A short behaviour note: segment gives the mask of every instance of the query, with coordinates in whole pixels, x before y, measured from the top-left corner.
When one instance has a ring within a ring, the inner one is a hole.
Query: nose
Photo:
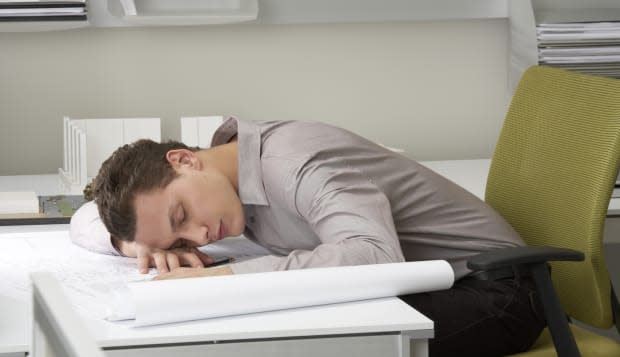
[[[203,246],[209,243],[208,234],[208,228],[204,225],[195,225],[182,232],[183,238],[194,243],[198,246]]]

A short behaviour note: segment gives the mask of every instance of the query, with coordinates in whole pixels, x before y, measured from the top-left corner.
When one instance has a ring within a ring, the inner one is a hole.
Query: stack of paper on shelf
[[[42,0],[36,1],[14,1],[0,0],[0,21],[12,22],[27,21],[82,21],[87,19],[87,12],[85,4],[85,0],[61,1]]]
[[[24,191],[22,192],[0,192],[0,216],[8,215],[39,214],[39,201],[37,195],[32,191]]]
[[[620,78],[620,21],[613,22],[582,22],[560,23],[542,23],[537,26],[537,32],[539,52],[539,63],[590,74],[616,78]]]

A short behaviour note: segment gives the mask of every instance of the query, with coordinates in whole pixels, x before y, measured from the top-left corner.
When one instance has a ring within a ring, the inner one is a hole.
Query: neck
[[[231,142],[195,152],[200,161],[203,170],[214,169],[219,171],[227,177],[237,192],[238,192],[238,168],[237,164],[238,160],[237,141],[233,141]]]

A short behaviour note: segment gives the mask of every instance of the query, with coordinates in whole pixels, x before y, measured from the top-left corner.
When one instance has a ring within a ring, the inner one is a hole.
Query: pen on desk
[[[234,262],[234,258],[230,258],[229,257],[218,260],[217,260],[210,264],[205,265],[205,268],[208,268],[226,264]]]

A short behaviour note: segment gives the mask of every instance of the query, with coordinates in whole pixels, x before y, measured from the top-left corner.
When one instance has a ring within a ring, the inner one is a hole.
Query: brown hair
[[[177,177],[177,173],[166,159],[167,152],[174,149],[185,149],[196,151],[200,148],[190,148],[181,142],[171,141],[163,143],[158,143],[151,140],[143,139],[118,148],[102,165],[97,175],[93,181],[93,193],[102,221],[110,234],[120,240],[133,241],[136,228],[136,217],[134,209],[134,201],[136,194],[166,187],[173,179]]]

